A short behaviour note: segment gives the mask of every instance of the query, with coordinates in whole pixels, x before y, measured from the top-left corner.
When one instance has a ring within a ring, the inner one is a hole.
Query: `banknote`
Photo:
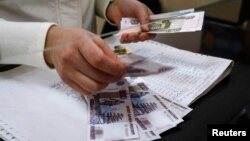
[[[143,79],[139,77],[129,77],[116,82],[109,85],[104,89],[91,96],[86,96],[88,107],[88,131],[87,129],[88,140],[91,141],[97,140],[98,141],[104,140],[111,141],[119,140],[136,141],[146,141],[159,139],[161,138],[159,134],[170,129],[175,127],[183,121],[182,117],[189,113],[192,109],[186,106],[181,105],[173,101],[161,96],[149,89],[149,87],[145,84]],[[160,116],[162,120],[158,120]],[[130,82],[128,84],[127,78]]]
[[[164,129],[164,131],[166,131],[172,128],[177,126],[177,125],[183,121],[183,119],[179,118],[175,115],[170,110],[166,110],[160,109],[162,110],[159,110],[152,112],[148,114],[143,115],[135,117],[136,122],[140,130],[140,132],[147,132],[151,130],[155,130],[156,131]],[[159,118],[160,116],[162,120],[159,120]]]
[[[117,45],[112,48],[113,50],[121,60],[122,61],[126,64],[127,68],[126,76],[144,76],[152,74],[160,73],[168,70],[171,69],[171,68],[155,62],[145,60],[147,58],[140,55],[135,54],[127,49],[124,45]]]
[[[162,96],[159,96],[163,101],[165,104],[166,105],[176,114],[180,117],[182,118],[192,111],[193,109],[187,106],[185,106],[169,99]]]
[[[134,115],[137,117],[138,116],[147,114],[160,109],[160,105],[159,104],[154,98],[155,97],[152,97],[150,93],[146,91],[141,91],[143,92],[130,92],[130,96],[132,101],[132,105],[134,110]]]
[[[143,133],[141,131],[139,135],[140,135],[140,141],[150,141],[158,139],[162,138],[161,137],[158,133],[155,132],[157,131],[150,131],[146,132]]]
[[[157,131],[150,131],[146,132],[139,132],[139,138],[137,139],[130,139],[126,141],[150,141],[154,140],[161,139],[161,136],[157,133],[155,132]]]
[[[118,57],[125,63],[126,63],[127,66],[142,62],[143,61],[145,60],[145,57],[135,54],[134,54],[130,53],[132,54],[118,55]]]
[[[130,77],[140,76],[144,76],[154,74],[156,74],[168,71],[168,70],[172,69],[172,68],[158,63],[146,60],[140,62],[127,66],[127,69],[126,76],[132,76]]]
[[[154,92],[153,93],[158,96],[155,98],[159,99],[160,102],[164,103],[163,106],[165,105],[179,117],[182,118],[192,111],[193,109],[185,105],[183,105],[175,101],[165,97],[161,96],[161,95]],[[137,77],[128,77],[126,79],[129,84],[128,85],[130,93],[132,91],[136,91],[149,90],[149,88],[150,87],[146,86],[145,81],[143,78]],[[133,84],[137,84],[138,85],[133,85]],[[131,86],[132,85],[134,86]]]
[[[171,12],[163,13],[152,15],[150,17],[151,22],[153,20],[159,20],[164,19],[171,18],[187,14],[195,12],[196,11],[192,8],[193,9],[180,10]]]
[[[127,64],[125,65],[131,65],[142,61],[145,60],[145,57],[135,54],[130,51],[123,45],[115,45],[113,48],[113,52],[116,53],[119,58],[125,63]]]
[[[134,110],[135,119],[140,132],[156,131],[162,129],[169,129],[176,126],[178,124],[183,121],[183,120],[173,113],[162,101],[159,96],[155,95],[155,93],[150,90],[144,83],[136,83],[134,84],[130,84],[129,87],[129,94],[131,98],[133,110]],[[159,116],[160,117],[165,120],[159,121]]]
[[[122,89],[122,90],[115,92],[108,92],[104,90],[103,92],[99,92],[96,94],[87,97],[89,119],[88,122],[88,133],[87,133],[89,141],[115,140],[120,140],[135,139],[139,138],[138,130],[136,127],[133,111],[131,101],[127,89]]]
[[[152,20],[147,24],[149,28],[149,33],[153,33],[157,34],[164,33],[168,33],[187,32],[192,32],[201,30],[202,28],[204,17],[204,12],[196,12],[192,13],[189,13],[179,16],[167,18],[163,18],[163,16],[158,16],[161,17],[162,17],[162,19]],[[122,18],[121,23],[121,32],[118,34],[133,32],[137,32],[141,31],[139,20],[134,18]],[[157,16],[158,15],[154,16],[157,17]]]
[[[122,79],[113,83],[111,83],[104,89],[97,93],[110,92],[116,92],[122,90],[126,90],[128,87],[128,83],[126,79],[124,79],[126,78]]]

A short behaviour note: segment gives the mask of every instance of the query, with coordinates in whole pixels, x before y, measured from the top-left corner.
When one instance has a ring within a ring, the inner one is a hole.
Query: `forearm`
[[[46,37],[48,29],[53,25],[52,23],[32,22],[14,22],[2,20],[0,20],[0,29],[1,27],[0,34],[0,63],[3,64],[22,64],[34,66],[39,67],[48,68],[44,60],[43,49],[44,51]]]

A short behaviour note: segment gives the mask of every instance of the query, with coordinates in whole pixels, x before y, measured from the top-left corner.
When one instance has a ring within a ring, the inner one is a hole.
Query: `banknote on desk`
[[[139,138],[138,132],[135,123],[131,101],[126,87],[117,91],[106,91],[104,90],[93,95],[87,97],[88,108],[89,108],[88,112],[89,118],[88,133],[87,133],[89,141],[96,141],[111,140],[109,141],[116,140],[123,140]],[[117,86],[121,85],[126,86],[126,80],[122,80],[117,82]]]
[[[138,83],[131,84],[129,87],[129,94],[131,98],[133,108],[137,125],[139,127],[140,131],[141,132],[156,131],[164,129],[165,131],[176,126],[178,124],[183,121],[182,118],[178,117],[160,98],[158,95],[149,89],[147,87],[143,82],[138,81]],[[162,120],[158,121],[159,117],[164,120]]]
[[[136,81],[127,84],[127,79],[124,79],[117,82],[111,84],[103,90],[91,96],[87,96],[89,125],[88,126],[88,131],[87,135],[89,140],[128,140],[133,141],[152,140],[161,139],[159,133],[166,131],[171,128],[176,127],[179,123],[183,121],[182,118],[184,116],[177,115],[178,112],[174,109],[170,109],[172,105],[169,105],[164,101],[157,94],[152,91],[144,84],[142,79],[136,79]],[[161,117],[162,121],[160,123],[157,117]],[[188,114],[183,109],[182,114]],[[184,106],[182,107],[188,109],[188,107]],[[114,130],[116,134],[114,136]]]
[[[136,141],[147,140],[152,140],[159,139],[161,136],[152,130],[141,132],[140,133],[138,127],[136,127],[134,112],[131,102],[131,100],[128,89],[129,87],[126,78],[117,82],[110,84],[108,87],[92,96],[88,96],[87,99],[89,116],[88,136],[88,140],[111,140],[109,141],[122,140]]]
[[[144,25],[149,27],[149,31],[148,33],[160,34],[167,33],[191,32],[202,30],[202,28],[204,17],[204,12],[192,12],[192,10],[185,10],[188,12],[182,12],[178,11],[170,13],[160,14],[151,16],[150,19],[149,23],[148,23]],[[134,18],[124,17],[126,18],[122,18],[121,23],[121,30],[120,34],[122,33],[137,32],[141,31],[141,26],[139,20]]]
[[[155,95],[158,97],[155,97],[157,101],[159,101],[161,104],[165,109],[169,109],[180,118],[182,118],[192,111],[192,108],[186,106],[169,99],[162,96],[161,95],[154,92],[148,88],[144,82],[146,81],[142,79],[144,77],[127,77],[127,79],[125,80],[129,81],[129,84],[131,85],[128,86],[132,101],[133,101],[133,98],[141,98],[147,94],[148,94],[151,92],[150,96]],[[146,93],[141,93],[141,92],[145,92]],[[137,115],[136,113],[135,111],[135,115]],[[135,95],[132,94],[136,93],[135,94]],[[138,93],[139,91],[139,95]],[[152,99],[154,99],[153,97]],[[133,106],[133,103],[132,104]]]

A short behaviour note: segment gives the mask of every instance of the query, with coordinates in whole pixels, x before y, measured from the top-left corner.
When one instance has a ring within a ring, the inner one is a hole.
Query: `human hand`
[[[45,60],[47,64],[54,67],[63,81],[76,90],[83,94],[87,94],[88,95],[98,91],[106,87],[109,83],[114,82],[121,79],[124,74],[125,70],[125,66],[110,49],[104,41],[97,36],[92,33],[82,29],[62,28],[64,27],[52,26],[48,32],[46,43],[46,48],[44,54]]]
[[[126,33],[122,34],[120,42],[124,43],[139,41],[143,41],[154,37],[156,35],[154,34],[148,34],[149,29],[147,24],[149,23],[149,16],[153,14],[152,12],[147,6],[136,0],[114,0],[109,6],[107,10],[107,15],[109,20],[110,19],[112,21],[120,28],[120,22],[123,17],[129,17],[138,18],[142,26],[141,28],[141,32],[137,33]]]

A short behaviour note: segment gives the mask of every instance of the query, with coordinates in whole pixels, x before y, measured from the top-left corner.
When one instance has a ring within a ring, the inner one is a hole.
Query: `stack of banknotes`
[[[150,21],[144,25],[149,27],[149,33],[159,34],[164,33],[169,33],[188,32],[192,32],[201,30],[202,28],[204,17],[204,13],[203,11],[199,12],[195,12],[194,9],[187,9],[189,10],[184,10],[167,13],[166,13],[155,15],[150,16]],[[141,30],[141,26],[139,20],[134,18],[122,18],[121,23],[121,30],[118,34],[133,32],[138,32]]]
[[[160,139],[160,134],[172,128],[176,127],[179,123],[183,122],[183,117],[193,110],[188,107],[161,96],[151,90],[145,85],[144,80],[138,77],[130,77],[125,79],[124,79],[110,85],[105,89],[101,91],[96,94],[87,97],[88,108],[88,133],[87,133],[89,141],[112,141],[119,140],[140,141],[144,141]]]

